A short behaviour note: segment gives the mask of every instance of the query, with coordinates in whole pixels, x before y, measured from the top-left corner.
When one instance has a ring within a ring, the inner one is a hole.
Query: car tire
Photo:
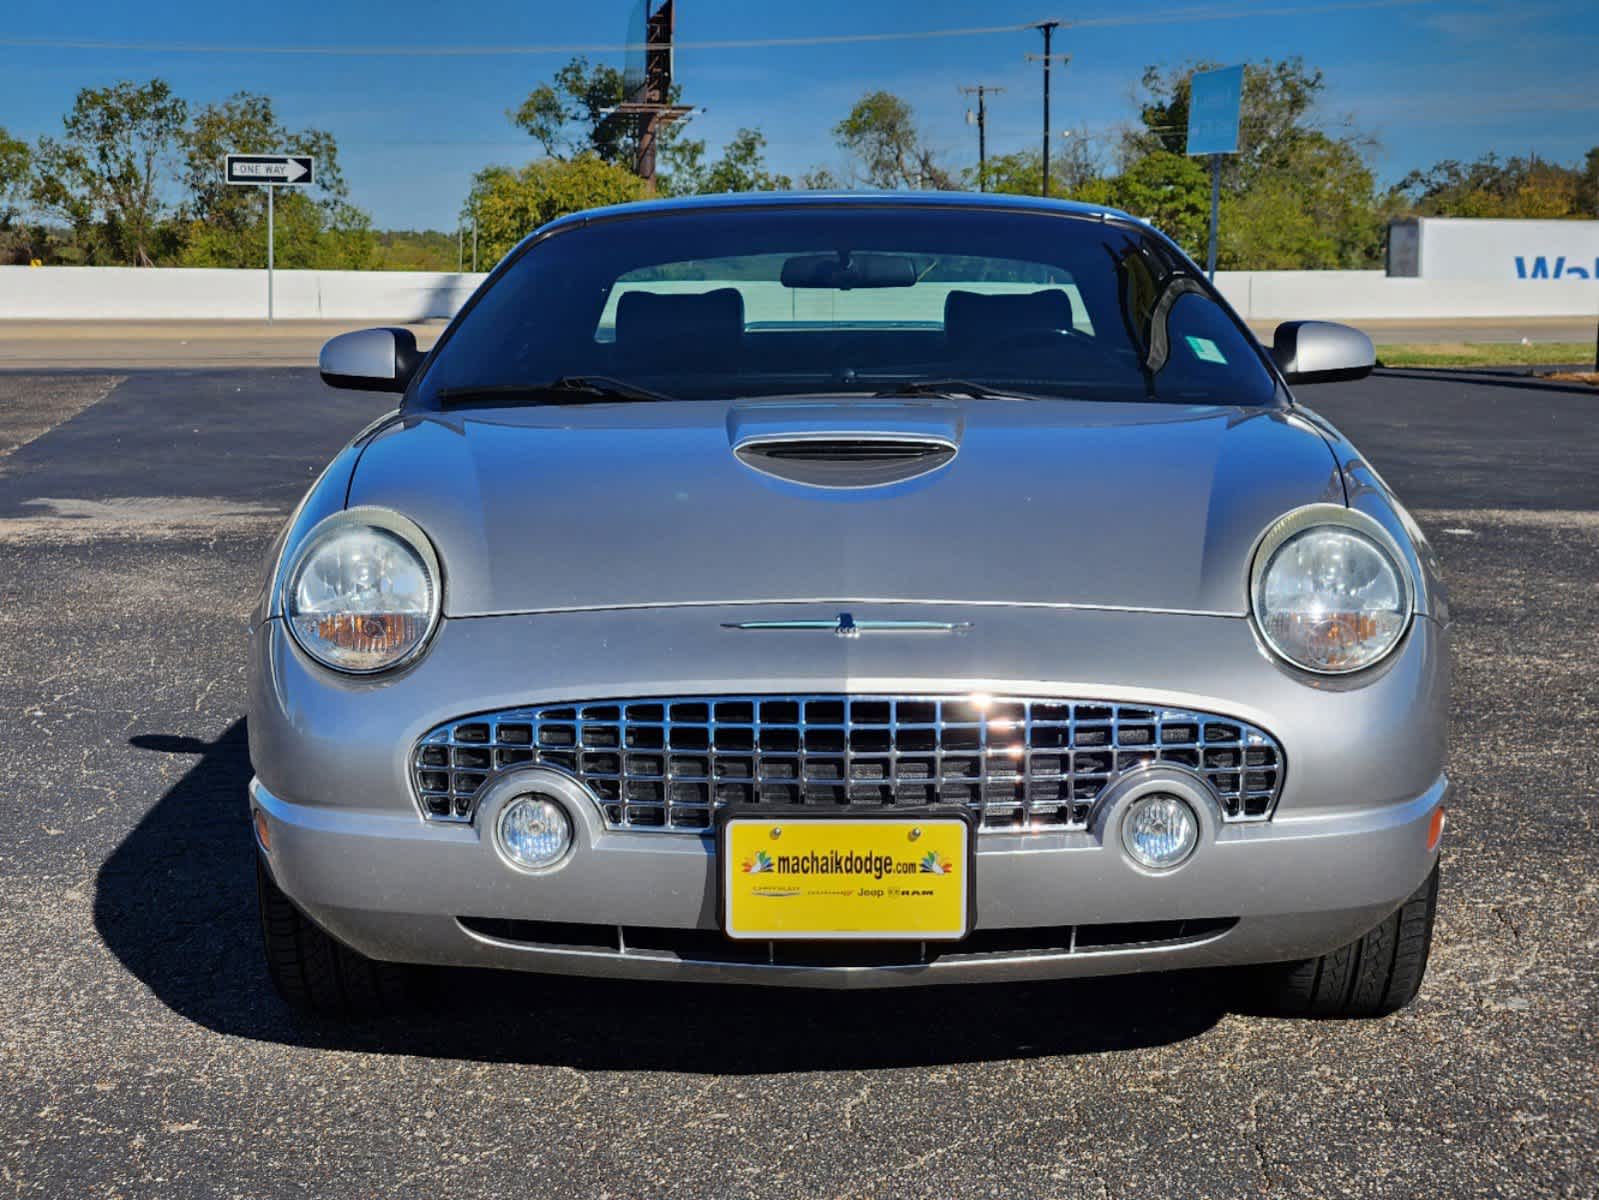
[[[405,1010],[412,1000],[411,971],[403,965],[374,961],[345,946],[307,919],[273,880],[269,870],[257,854],[256,875],[258,908],[267,968],[274,988],[283,1000],[298,1011],[319,1016],[342,1018],[373,1018]]]
[[[1270,966],[1263,970],[1264,999],[1268,1010],[1279,1015],[1329,1019],[1352,1019],[1384,1017],[1408,1005],[1418,993],[1427,966],[1435,921],[1440,872],[1436,864],[1425,881],[1394,913],[1365,935],[1321,957]]]

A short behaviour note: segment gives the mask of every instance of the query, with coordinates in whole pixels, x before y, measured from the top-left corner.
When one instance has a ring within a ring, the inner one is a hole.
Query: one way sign
[[[278,154],[262,155],[228,154],[225,163],[225,183],[235,185],[289,185],[306,186],[314,183],[314,162],[311,156]]]

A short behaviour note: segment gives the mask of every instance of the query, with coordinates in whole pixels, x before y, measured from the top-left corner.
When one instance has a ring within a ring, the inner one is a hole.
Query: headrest
[[[1029,293],[1009,294],[988,294],[957,290],[947,293],[944,310],[945,339],[951,343],[967,345],[991,341],[1011,334],[1060,329],[1071,329],[1074,325],[1075,308],[1071,295],[1058,287]]]
[[[724,347],[739,340],[744,332],[744,307],[741,293],[735,288],[728,287],[695,294],[630,291],[623,294],[618,303],[615,328],[615,341],[618,348],[628,351],[699,353],[708,344]]]

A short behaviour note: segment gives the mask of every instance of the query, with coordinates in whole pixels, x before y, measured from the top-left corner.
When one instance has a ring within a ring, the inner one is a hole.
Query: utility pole
[[[1043,35],[1044,52],[1041,56],[1028,54],[1027,61],[1043,60],[1043,119],[1042,162],[1043,170],[1042,195],[1048,198],[1051,188],[1050,165],[1051,63],[1057,57],[1064,67],[1070,60],[1069,54],[1053,55],[1052,50],[1052,34],[1062,24],[1057,19],[1037,23],[1032,27],[1040,30]]]
[[[975,122],[978,130],[979,144],[979,191],[986,191],[986,95],[1002,93],[1005,89],[997,86],[980,84],[973,86],[964,86],[959,89],[963,95],[977,94],[978,102]],[[972,116],[968,111],[968,122]]]

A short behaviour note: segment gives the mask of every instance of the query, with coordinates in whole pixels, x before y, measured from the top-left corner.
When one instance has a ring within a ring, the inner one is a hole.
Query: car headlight
[[[387,510],[357,508],[331,517],[309,535],[288,572],[283,594],[283,612],[290,631],[303,650],[328,667],[348,673],[370,673],[389,669],[413,658],[425,644],[437,620],[441,600],[437,559],[425,536],[411,522]]]
[[[1375,520],[1355,511],[1332,506],[1314,506],[1289,514],[1270,529],[1257,551],[1252,573],[1251,600],[1256,623],[1271,649],[1293,664],[1317,673],[1338,674],[1360,670],[1379,661],[1399,642],[1412,616],[1412,591],[1408,572],[1386,532]]]

